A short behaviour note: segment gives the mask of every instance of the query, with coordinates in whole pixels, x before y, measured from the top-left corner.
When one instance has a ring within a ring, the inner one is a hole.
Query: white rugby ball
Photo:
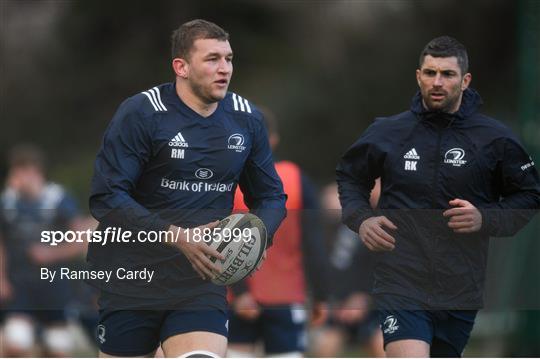
[[[218,260],[222,265],[222,272],[212,280],[213,283],[226,286],[233,284],[243,279],[251,273],[257,266],[260,262],[266,248],[267,240],[267,233],[265,225],[260,218],[250,213],[241,213],[231,215],[223,219],[217,227],[219,229],[214,232],[214,238],[209,245],[225,256],[224,261]],[[218,259],[213,258],[213,262]]]

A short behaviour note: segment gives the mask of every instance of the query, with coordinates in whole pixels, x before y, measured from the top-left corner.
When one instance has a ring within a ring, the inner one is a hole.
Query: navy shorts
[[[34,321],[41,325],[45,326],[60,325],[64,324],[67,320],[65,312],[62,310],[6,310],[4,316],[13,315],[17,315],[21,314],[30,317]]]
[[[24,314],[30,317],[38,323],[45,326],[61,324],[65,323],[67,319],[66,317],[65,310],[69,302],[71,295],[70,289],[66,282],[50,283],[41,280],[33,281],[13,279],[13,288],[15,295],[5,306],[6,314]]]
[[[28,315],[41,324],[45,325],[60,324],[66,321],[65,309],[68,305],[72,296],[68,281],[59,281],[51,283],[40,280],[28,280],[17,278],[11,278],[15,295],[5,306],[6,313],[17,314],[19,313]]]
[[[275,354],[291,352],[304,352],[306,344],[306,309],[301,305],[290,305],[263,309],[260,316],[255,321],[247,321],[240,318],[231,311],[230,312],[229,343],[236,344],[252,344],[260,340],[264,342],[265,353],[270,354]]]
[[[477,312],[476,310],[428,310],[418,305],[419,309],[413,309],[409,306],[400,307],[408,309],[394,309],[397,307],[388,305],[396,296],[380,296],[377,298],[379,310],[379,319],[383,333],[385,348],[388,343],[399,340],[408,339],[415,339],[427,342],[430,346],[430,357],[461,357],[470,336],[474,323]]]
[[[206,309],[182,310],[100,310],[100,317],[96,332],[96,338],[101,352],[115,356],[141,356],[149,354],[156,350],[160,344],[168,338],[174,335],[196,331],[202,331],[216,333],[227,337],[228,320],[226,310],[214,308]]]

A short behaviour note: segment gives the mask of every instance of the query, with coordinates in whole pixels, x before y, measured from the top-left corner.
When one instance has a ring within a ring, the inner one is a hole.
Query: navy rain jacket
[[[399,228],[392,234],[396,240],[395,250],[386,252],[373,252],[376,258],[374,288],[374,294],[393,294],[412,298],[432,308],[449,309],[476,309],[481,307],[489,240],[489,236],[512,236],[529,221],[540,206],[540,180],[532,160],[518,140],[505,125],[478,112],[482,100],[476,91],[469,89],[464,92],[461,106],[455,114],[431,112],[424,109],[420,93],[415,96],[410,110],[390,117],[377,119],[344,155],[336,170],[344,223],[357,233],[362,222],[372,216],[385,215]],[[441,213],[450,208],[449,201],[456,198],[467,200],[481,210],[484,224],[479,232],[468,234],[456,234],[447,226],[448,220]],[[382,189],[378,210],[372,211],[369,205],[369,196],[376,177],[381,177]]]

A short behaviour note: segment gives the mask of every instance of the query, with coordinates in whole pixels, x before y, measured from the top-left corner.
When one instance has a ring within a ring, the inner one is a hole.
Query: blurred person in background
[[[2,238],[0,232],[0,343],[2,343],[0,346],[0,357],[6,357],[5,347],[3,343],[5,342],[3,327],[4,323],[5,315],[5,306],[7,301],[11,298],[12,294],[12,288],[10,282],[8,278],[6,264],[6,256]]]
[[[9,167],[5,189],[0,196],[0,234],[2,250],[4,257],[2,261],[1,292],[3,307],[7,309],[3,333],[3,356],[38,356],[42,355],[63,356],[72,356],[72,341],[68,332],[64,309],[69,302],[71,294],[69,281],[57,280],[51,282],[40,279],[40,267],[46,267],[52,270],[59,267],[68,260],[81,256],[85,246],[74,244],[63,244],[53,247],[40,241],[42,230],[62,230],[77,229],[78,209],[74,200],[62,186],[47,181],[45,174],[44,157],[42,152],[33,145],[22,144],[15,147],[10,152],[8,161]],[[39,343],[44,351],[38,351],[37,333],[41,334]]]
[[[410,110],[394,116],[377,119],[345,154],[337,166],[337,179],[345,224],[359,235],[368,248],[376,253],[374,292],[384,337],[386,354],[391,357],[461,356],[471,333],[477,312],[482,306],[489,236],[514,236],[534,215],[540,206],[540,180],[532,159],[508,127],[478,112],[482,101],[479,94],[469,87],[472,77],[468,70],[468,56],[464,45],[451,37],[443,36],[431,40],[421,52],[416,77],[420,91],[414,96]],[[370,208],[369,194],[377,177],[381,177],[381,193],[378,210]]]
[[[378,320],[377,312],[374,306],[371,294],[373,282],[373,261],[372,254],[359,239],[357,233],[353,232],[341,223],[341,214],[337,186],[335,183],[325,186],[322,192],[322,201],[325,217],[327,244],[329,248],[330,288],[329,286],[330,306],[329,321],[319,330],[313,331],[313,344],[311,353],[315,356],[326,357],[341,357],[347,349],[354,350],[360,350],[360,353],[369,357],[384,357],[383,339]],[[380,192],[380,181],[378,178],[372,191],[370,201],[372,208],[376,208]]]
[[[289,161],[277,161],[275,164],[277,172],[284,185],[284,190],[288,197],[286,204],[288,215],[276,233],[274,245],[269,249],[263,266],[249,278],[232,286],[233,294],[230,298],[229,346],[227,355],[233,357],[252,357],[260,355],[257,344],[262,342],[264,355],[276,357],[302,357],[306,349],[307,337],[306,332],[308,324],[318,326],[324,322],[327,314],[327,260],[319,215],[320,208],[315,186],[297,164]],[[267,109],[262,109],[271,147],[274,152],[280,140],[277,120],[274,113]],[[242,193],[239,189],[235,197],[235,210],[246,210]],[[312,295],[309,301],[308,291]]]

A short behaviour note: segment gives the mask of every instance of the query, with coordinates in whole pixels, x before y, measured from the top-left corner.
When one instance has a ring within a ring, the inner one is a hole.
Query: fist
[[[442,216],[449,218],[448,225],[455,233],[473,233],[479,231],[482,226],[482,216],[479,210],[472,204],[466,200],[458,199],[450,200],[449,205],[455,207],[445,211]]]

